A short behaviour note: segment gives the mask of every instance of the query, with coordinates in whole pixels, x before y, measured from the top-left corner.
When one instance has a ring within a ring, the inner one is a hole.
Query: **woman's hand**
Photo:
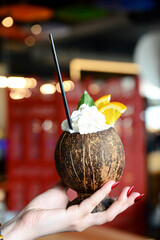
[[[124,211],[133,204],[144,195],[137,192],[133,192],[133,187],[125,187],[119,196],[115,201],[106,211],[102,212],[95,213],[91,213],[94,208],[109,194],[115,184],[114,180],[109,182],[103,185],[101,189],[97,190],[93,195],[83,201],[78,205],[73,205],[66,209],[69,200],[66,194],[67,187],[60,182],[52,189],[45,192],[34,199],[13,219],[4,225],[2,229],[2,234],[6,240],[17,240],[18,238],[22,240],[32,240],[42,236],[48,235],[60,232],[73,231],[82,231],[85,229],[94,225],[100,225],[111,221],[119,214]]]

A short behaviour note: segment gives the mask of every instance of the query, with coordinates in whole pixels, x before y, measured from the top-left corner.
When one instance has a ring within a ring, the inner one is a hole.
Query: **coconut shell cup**
[[[83,200],[88,197],[101,187],[105,183],[110,180],[118,181],[122,174],[124,168],[125,160],[124,149],[120,138],[113,127],[106,130],[93,133],[86,134],[63,132],[58,141],[55,151],[55,162],[58,173],[64,183],[70,188],[76,191],[78,195],[76,199],[69,203],[69,206],[75,204],[79,204]],[[103,211],[111,205],[114,200],[108,196],[92,211],[95,212]]]

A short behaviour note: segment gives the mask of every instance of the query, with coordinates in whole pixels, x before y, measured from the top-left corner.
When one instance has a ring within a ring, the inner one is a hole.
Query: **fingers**
[[[118,214],[124,211],[129,207],[134,204],[134,199],[140,194],[137,192],[132,192],[127,198],[128,189],[129,191],[130,187],[125,187],[122,191],[118,198],[116,200],[110,207],[108,210],[108,213],[111,215],[110,213],[112,212],[113,214],[113,218]]]
[[[92,211],[110,192],[113,185],[115,185],[115,181],[110,181],[105,184],[98,190],[92,195],[88,198],[83,201],[80,205],[81,206],[79,206],[82,212],[84,212],[84,214],[89,213],[93,212]]]
[[[105,211],[104,212],[92,213],[92,211],[110,192],[116,185],[117,187],[117,183],[113,181],[110,181],[105,184],[91,196],[83,201],[82,201],[80,205],[75,205],[68,208],[69,215],[74,217],[69,219],[73,219],[74,223],[72,224],[74,227],[75,231],[81,231],[89,227],[96,225],[100,225],[111,221],[119,214],[135,203],[137,201],[143,197],[143,194],[141,194],[137,192],[133,192],[134,187],[124,187],[122,191],[118,198],[113,202],[109,208]]]
[[[137,201],[142,198],[144,195],[137,192],[133,192],[133,187],[125,187],[122,191],[118,198],[115,201],[106,211],[100,213],[92,214],[92,225],[97,225],[112,221],[116,216],[124,211],[131,206]],[[129,191],[129,195],[128,193]],[[137,198],[138,200],[136,200]]]

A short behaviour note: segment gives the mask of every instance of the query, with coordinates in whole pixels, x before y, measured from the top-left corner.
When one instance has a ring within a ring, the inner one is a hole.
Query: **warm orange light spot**
[[[40,92],[43,94],[54,94],[56,92],[56,88],[53,84],[47,83],[49,84],[43,84],[40,88]]]
[[[7,17],[2,20],[2,25],[5,27],[11,27],[12,26],[14,22],[12,17]]]
[[[26,88],[35,88],[37,85],[37,80],[34,78],[25,78],[26,80]]]
[[[31,95],[31,91],[28,89],[22,89],[18,88],[20,89],[14,88],[16,89],[11,89],[10,94],[9,94],[12,99],[16,100],[25,98],[29,98]]]
[[[42,32],[42,28],[41,25],[37,24],[33,25],[31,28],[31,32],[36,35],[40,34]]]
[[[72,91],[74,88],[74,83],[70,80],[65,80],[67,81],[63,81],[63,85],[64,89],[65,92]],[[57,82],[56,87],[57,90],[60,94],[61,92],[61,90],[59,82],[58,84]]]
[[[98,94],[100,91],[100,86],[98,84],[94,83],[93,83],[89,85],[88,89],[90,93],[94,95],[94,94]]]
[[[8,77],[7,82],[8,89],[9,88],[14,88],[21,89],[25,88],[26,84],[26,79],[23,77]]]
[[[36,41],[34,37],[33,36],[29,36],[25,38],[25,44],[29,47],[35,46],[34,45]]]

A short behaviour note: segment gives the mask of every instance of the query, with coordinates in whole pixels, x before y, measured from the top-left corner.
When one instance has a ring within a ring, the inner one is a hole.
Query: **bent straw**
[[[52,34],[49,34],[50,44],[51,42],[51,47],[53,55],[53,56],[55,63],[56,69],[58,76],[60,86],[63,100],[66,114],[68,122],[69,128],[72,129],[73,129],[72,126],[71,119],[70,115],[67,101],[65,93],[63,86],[62,79],[59,66],[57,57],[54,43]]]

